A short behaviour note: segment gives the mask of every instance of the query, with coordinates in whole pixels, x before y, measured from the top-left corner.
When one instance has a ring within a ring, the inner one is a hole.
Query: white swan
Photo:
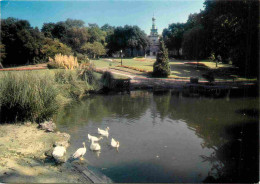
[[[109,135],[109,131],[108,133],[109,127],[108,127],[104,130],[98,128],[98,134],[100,134],[100,135],[108,137]]]
[[[120,145],[119,141],[116,141],[116,140],[112,138],[111,141],[111,146],[117,148],[117,151]]]
[[[83,148],[79,148],[73,155],[72,157],[75,159],[78,158],[80,158],[80,160],[83,159],[84,154],[85,156],[86,151],[85,142],[82,143],[84,147]]]
[[[62,146],[56,146],[53,151],[52,154],[53,158],[58,161],[64,156],[66,152],[66,148]]]
[[[97,143],[93,141],[92,140],[90,147],[90,149],[94,151],[98,151],[101,150],[101,145],[100,147],[99,143]]]
[[[89,133],[88,136],[89,141],[96,141],[96,142],[102,139],[103,139],[103,137],[97,138],[99,137],[91,136]]]

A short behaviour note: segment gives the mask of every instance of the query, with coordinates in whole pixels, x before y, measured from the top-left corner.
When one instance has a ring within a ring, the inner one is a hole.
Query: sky
[[[41,28],[44,23],[64,21],[68,18],[75,19],[79,19],[84,21],[86,26],[90,23],[95,23],[101,26],[107,23],[113,26],[137,25],[149,35],[152,24],[153,13],[156,19],[156,26],[158,29],[158,33],[161,34],[163,29],[168,27],[169,24],[178,22],[183,23],[187,21],[189,14],[194,13],[198,13],[204,9],[203,4],[204,0],[163,0],[159,1],[153,0],[142,0],[144,1],[136,0],[129,1],[102,0],[104,1],[94,0],[85,1],[81,0],[75,1],[43,1],[0,1],[1,9],[1,18],[15,17],[15,18],[28,20],[30,22],[31,26]]]

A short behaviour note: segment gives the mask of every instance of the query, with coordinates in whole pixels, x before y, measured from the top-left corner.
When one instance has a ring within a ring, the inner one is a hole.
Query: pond
[[[231,182],[258,182],[258,115],[258,98],[251,97],[237,98],[205,98],[201,97],[191,98],[176,95],[170,91],[166,92],[133,91],[128,94],[98,95],[91,95],[85,100],[67,107],[55,117],[59,130],[69,133],[71,137],[71,146],[67,149],[70,155],[81,146],[84,140],[88,148],[85,157],[92,169],[107,175],[115,182]],[[101,153],[92,152],[89,148],[90,144],[87,139],[87,134],[98,136],[97,131],[98,127],[104,129],[108,126],[110,128],[109,137],[100,141]],[[120,146],[118,151],[110,146],[111,137],[119,140]]]

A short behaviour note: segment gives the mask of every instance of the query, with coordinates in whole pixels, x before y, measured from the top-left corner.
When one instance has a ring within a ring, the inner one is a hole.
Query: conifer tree
[[[157,55],[156,61],[153,66],[153,71],[152,75],[155,77],[168,77],[170,74],[170,68],[168,56],[168,50],[167,50],[163,41],[161,41],[160,44],[160,49]]]

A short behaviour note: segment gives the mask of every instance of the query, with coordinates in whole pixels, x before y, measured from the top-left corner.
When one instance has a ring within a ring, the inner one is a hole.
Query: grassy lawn
[[[152,71],[153,69],[153,64],[155,60],[139,61],[141,60],[140,58],[136,58],[136,59],[131,58],[129,59],[124,59],[122,60],[122,64],[126,66],[135,67],[141,69],[147,70],[148,71]],[[121,65],[121,59],[117,59],[119,58],[115,59],[114,59],[111,61],[104,59],[96,60],[92,60],[92,61],[98,69],[99,68],[116,67],[120,65]]]
[[[191,77],[198,77],[204,81],[203,75],[209,73],[207,72],[212,72],[216,80],[233,80],[233,79],[242,81],[245,80],[257,80],[255,79],[251,79],[245,78],[237,74],[237,70],[231,65],[227,64],[218,63],[218,67],[216,67],[216,63],[208,60],[204,60],[198,61],[199,65],[197,67],[197,61],[185,60],[177,60],[171,59],[170,62],[171,70],[171,74],[168,78],[184,79],[188,79]],[[123,58],[123,65],[131,68],[126,68],[120,67],[121,63],[121,58],[111,58],[109,59],[91,60],[96,66],[98,68],[117,68],[124,71],[130,71],[135,74],[145,74],[153,71],[153,64],[155,61],[155,59],[133,58]],[[146,72],[141,72],[137,70],[145,70]]]

